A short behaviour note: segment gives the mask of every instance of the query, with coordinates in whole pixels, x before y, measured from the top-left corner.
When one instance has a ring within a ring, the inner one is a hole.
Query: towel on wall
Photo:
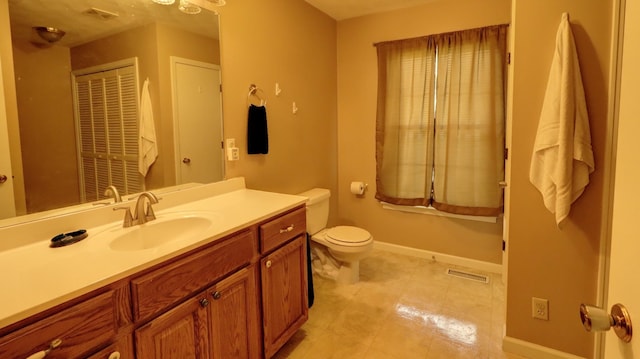
[[[148,88],[149,84],[149,79],[147,78],[144,82],[141,96],[140,105],[139,127],[138,156],[138,171],[145,177],[150,167],[156,160],[158,152],[152,105]]]
[[[556,223],[559,227],[569,214],[571,205],[583,192],[589,181],[589,174],[594,171],[594,159],[591,144],[589,122],[585,97],[574,39],[570,27],[568,14],[564,13],[557,33],[555,49],[534,145],[529,176],[532,184],[541,192],[546,208],[555,215]]]
[[[267,121],[266,106],[258,106],[251,104],[248,110],[248,123],[247,132],[248,154],[268,154],[268,138]]]

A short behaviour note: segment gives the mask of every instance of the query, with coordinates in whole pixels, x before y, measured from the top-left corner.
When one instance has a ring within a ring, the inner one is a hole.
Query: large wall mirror
[[[15,79],[4,78],[5,82],[15,80],[16,99],[7,98],[7,108],[14,100],[18,115],[19,142],[9,134],[12,151],[20,151],[22,175],[14,170],[16,185],[24,187],[24,198],[16,201],[17,215],[28,214],[105,199],[104,190],[112,183],[124,194],[190,183],[206,183],[223,179],[224,173],[220,71],[219,22],[216,12],[194,6],[184,8],[179,0],[171,5],[161,5],[148,0],[8,0]],[[141,96],[150,100],[155,128],[157,158],[144,177],[138,173],[138,117]],[[35,27],[52,27],[65,33],[55,34]],[[148,97],[144,96],[143,85],[148,79]],[[129,122],[115,118],[118,113]],[[92,118],[89,122],[82,120],[84,115]],[[132,71],[121,69],[132,64]]]

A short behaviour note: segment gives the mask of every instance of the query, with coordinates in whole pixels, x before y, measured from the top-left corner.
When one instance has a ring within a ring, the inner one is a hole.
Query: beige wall
[[[608,117],[607,100],[612,8],[612,0],[596,1],[546,0],[515,0],[513,10],[514,32],[512,129],[510,195],[510,227],[508,232],[509,250],[507,305],[507,336],[585,357],[591,357],[594,335],[586,332],[581,325],[578,314],[579,303],[596,303],[598,258],[601,241],[601,221],[603,204],[606,132]],[[579,55],[588,106],[596,168],[584,193],[574,204],[568,221],[562,231],[556,227],[553,215],[544,208],[540,193],[529,183],[528,174],[531,154],[560,18],[564,11],[569,12]],[[532,296],[550,299],[549,322],[531,319],[531,300]]]
[[[68,48],[59,46],[43,47],[36,47],[25,41],[24,43],[14,43],[13,51],[15,68],[20,133],[27,205],[27,211],[31,213],[76,204],[80,201],[79,192],[78,166],[76,160],[75,131],[70,76],[70,54]]]
[[[338,23],[338,179],[339,213],[341,222],[360,226],[369,230],[377,241],[384,242],[494,263],[501,263],[502,223],[492,224],[418,214],[401,213],[382,209],[375,197],[375,135],[377,76],[377,64],[376,51],[373,43],[388,40],[407,38],[510,22],[510,0],[477,1],[473,0],[457,1],[436,1],[429,5],[346,20]],[[364,198],[358,198],[349,192],[350,181],[365,181],[370,185]]]
[[[335,181],[337,177],[336,116],[336,22],[301,0],[280,0],[276,1],[246,0],[241,1],[228,1],[226,6],[220,8],[224,121],[225,138],[235,138],[240,150],[240,161],[226,162],[227,177],[244,176],[249,188],[291,193],[297,193],[313,187],[324,187],[336,191]],[[269,132],[269,155],[248,155],[246,143],[247,117],[247,95],[250,84],[255,84],[263,90],[266,97]],[[277,81],[283,90],[278,98],[274,93],[274,86]],[[296,115],[292,114],[292,104],[295,100],[299,110]],[[332,210],[333,216],[337,213],[334,206]]]
[[[9,137],[10,156],[14,183],[14,197],[17,216],[26,214],[26,204],[24,184],[24,180],[20,142],[20,138],[18,118],[18,111],[16,97],[16,90],[14,78],[13,61],[9,15],[8,0],[0,0],[0,50],[1,66],[5,98],[5,107]]]

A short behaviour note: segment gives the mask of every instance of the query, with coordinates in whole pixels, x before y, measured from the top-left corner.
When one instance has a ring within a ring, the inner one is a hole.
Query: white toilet
[[[349,284],[359,282],[359,261],[367,255],[373,248],[373,239],[370,233],[362,228],[351,226],[339,226],[331,228],[325,228],[328,220],[330,190],[321,188],[315,188],[298,194],[308,198],[306,205],[306,219],[307,231],[311,236],[312,265],[313,271],[321,275],[335,279],[338,283]]]

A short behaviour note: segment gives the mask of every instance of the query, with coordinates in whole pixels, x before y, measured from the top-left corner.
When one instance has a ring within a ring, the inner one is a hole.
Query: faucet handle
[[[125,214],[123,222],[123,228],[131,227],[133,224],[133,217],[130,209],[127,205],[126,207],[114,207],[113,210],[125,210]]]

